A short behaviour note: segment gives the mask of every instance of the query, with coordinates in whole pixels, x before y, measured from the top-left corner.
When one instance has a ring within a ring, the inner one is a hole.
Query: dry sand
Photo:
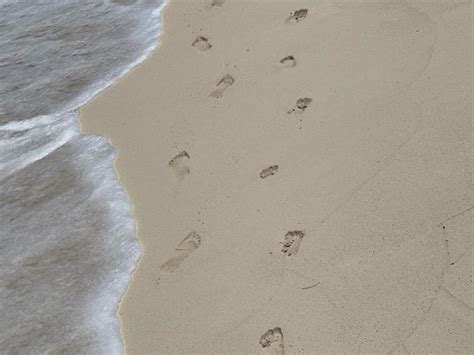
[[[256,353],[262,352],[353,353],[448,353],[473,351],[473,335],[471,153],[472,84],[471,79],[472,21],[469,1],[304,1],[172,0],[164,12],[162,44],[152,57],[81,111],[82,130],[107,136],[119,152],[115,166],[132,203],[144,254],[119,310],[127,353]]]

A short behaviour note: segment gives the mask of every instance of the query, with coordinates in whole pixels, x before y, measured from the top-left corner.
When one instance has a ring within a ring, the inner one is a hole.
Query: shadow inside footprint
[[[261,336],[259,340],[259,344],[264,348],[266,348],[272,352],[270,353],[279,354],[284,354],[284,344],[282,330],[278,327],[274,327],[276,328],[270,329]]]
[[[286,233],[285,238],[283,243],[282,251],[285,255],[289,256],[296,255],[299,249],[300,244],[304,236],[304,232],[299,230],[294,230],[296,231],[290,231]]]
[[[235,80],[230,74],[226,74],[220,79],[216,85],[217,89],[212,92],[209,96],[215,98],[221,98],[226,90],[232,85],[234,84]]]
[[[201,51],[205,51],[209,50],[212,46],[209,42],[207,38],[202,36],[198,36],[193,42],[191,45],[195,48]]]
[[[189,167],[185,165],[186,161],[190,159],[190,158],[189,154],[185,151],[181,151],[168,162],[168,166],[172,168],[180,179],[185,178],[183,177],[189,174],[190,174],[190,169]]]
[[[274,165],[269,167],[268,167],[262,170],[259,175],[261,179],[264,179],[275,174],[278,170],[278,165]]]
[[[295,58],[291,55],[290,56],[284,57],[284,58],[280,60],[280,63],[283,67],[288,68],[292,68],[296,66],[296,62]]]
[[[306,109],[312,102],[312,99],[307,97],[303,98],[299,98],[297,101],[295,106],[287,112],[288,114],[297,113],[303,113]]]
[[[225,0],[213,0],[211,4],[211,7],[220,7],[224,4]]]
[[[193,231],[188,234],[184,240],[175,248],[175,252],[173,256],[166,261],[161,267],[162,270],[171,273],[178,269],[182,262],[194,252],[201,244],[201,237],[197,232]]]
[[[308,11],[307,9],[299,9],[289,14],[291,15],[287,18],[287,22],[290,23],[296,23],[301,21],[305,19],[307,15]]]

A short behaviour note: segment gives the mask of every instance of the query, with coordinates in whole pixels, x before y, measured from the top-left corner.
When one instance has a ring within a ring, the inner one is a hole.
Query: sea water
[[[130,215],[130,207],[113,168],[114,150],[104,137],[81,134],[78,127],[77,109],[145,58],[157,44],[160,31],[160,14],[165,0],[0,0],[0,353],[121,353],[123,349],[116,312],[120,298],[125,290],[140,255],[140,246],[134,236],[134,222]]]

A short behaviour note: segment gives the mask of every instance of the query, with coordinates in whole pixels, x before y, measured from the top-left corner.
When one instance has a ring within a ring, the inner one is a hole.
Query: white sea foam
[[[130,208],[112,165],[115,151],[103,137],[80,134],[76,115],[73,111],[145,58],[156,45],[160,29],[160,15],[164,0],[100,0],[20,1],[0,1],[0,315],[0,353],[37,353],[56,352],[79,353],[118,353],[123,352],[116,309],[140,254],[140,247],[134,236],[134,223],[130,215]]]

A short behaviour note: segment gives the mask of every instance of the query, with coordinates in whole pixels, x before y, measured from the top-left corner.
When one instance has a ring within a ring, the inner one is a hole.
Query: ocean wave
[[[147,0],[131,2],[130,6],[117,5],[117,1],[81,0],[44,1],[14,0],[0,3],[0,95],[0,124],[12,120],[22,120],[37,116],[57,113],[77,108],[145,58],[156,45],[161,25],[160,20],[160,12],[164,5],[164,0]]]
[[[0,313],[0,350],[9,353],[38,353],[55,352],[90,353],[121,353],[123,349],[116,309],[140,255],[140,245],[134,237],[135,229],[126,195],[119,183],[113,165],[115,151],[104,137],[80,134],[75,110],[147,57],[156,46],[160,30],[160,13],[165,4],[163,0],[57,1],[20,1],[0,2],[0,181]]]
[[[121,353],[121,344],[118,320],[115,313],[119,300],[140,255],[140,245],[134,237],[134,224],[124,191],[117,182],[116,175],[112,165],[115,152],[103,137],[80,134],[77,126],[72,131],[69,125],[63,125],[61,132],[69,132],[69,138],[60,145],[39,159],[34,159],[2,180],[0,194],[0,218],[3,227],[0,232],[1,274],[0,290],[2,319],[0,323],[0,348],[8,353],[80,352],[95,353]],[[76,118],[72,113],[63,119],[76,125]],[[36,133],[41,140],[43,130],[39,129]],[[64,137],[58,131],[56,137]]]

